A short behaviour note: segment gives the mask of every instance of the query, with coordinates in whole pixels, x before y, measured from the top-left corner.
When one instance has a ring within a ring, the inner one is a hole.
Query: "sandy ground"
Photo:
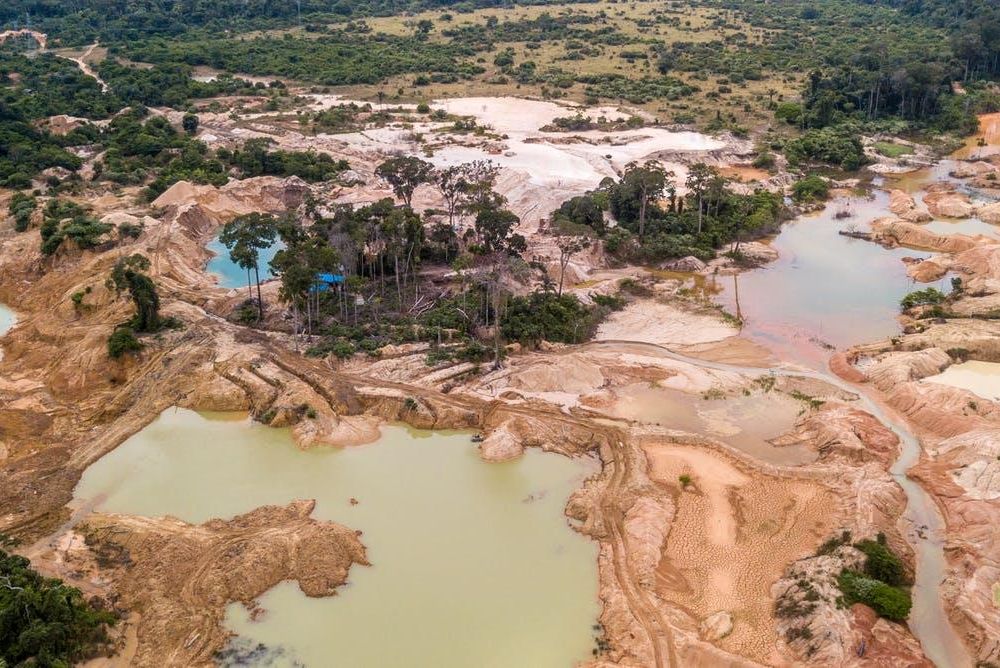
[[[651,478],[674,492],[677,508],[657,571],[657,592],[665,599],[679,605],[700,620],[719,611],[728,611],[734,619],[733,631],[718,643],[721,648],[761,662],[775,662],[773,639],[776,634],[772,615],[773,603],[769,588],[781,576],[786,564],[810,553],[834,527],[836,499],[832,492],[813,482],[778,480],[757,472],[748,475],[723,455],[709,450],[662,443],[644,443]],[[679,476],[689,475],[693,483],[682,491]]]
[[[621,311],[613,313],[599,327],[595,337],[596,341],[633,341],[650,343],[667,347],[683,347],[720,342],[736,336],[739,330],[720,319],[718,314],[703,314],[690,312],[664,302],[643,300],[629,305]]]

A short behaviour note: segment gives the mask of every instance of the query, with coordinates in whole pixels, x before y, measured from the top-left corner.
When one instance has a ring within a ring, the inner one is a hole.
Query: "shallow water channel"
[[[75,492],[76,505],[104,495],[96,510],[151,516],[172,515],[190,522],[229,517],[266,504],[285,504],[294,499],[315,498],[314,516],[361,530],[371,567],[352,566],[348,584],[330,598],[307,599],[293,583],[283,583],[260,598],[266,613],[256,622],[239,603],[230,606],[226,622],[239,636],[233,648],[259,650],[241,654],[240,665],[373,666],[569,666],[590,656],[598,612],[596,545],[571,529],[562,511],[569,495],[597,466],[594,460],[574,459],[530,449],[517,461],[498,464],[482,463],[468,433],[418,431],[398,426],[385,427],[380,442],[359,448],[298,450],[287,431],[267,428],[235,414],[204,414],[170,408],[146,428],[91,466],[84,474]]]

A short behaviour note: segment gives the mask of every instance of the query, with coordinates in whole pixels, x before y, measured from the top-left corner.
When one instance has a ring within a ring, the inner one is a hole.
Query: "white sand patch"
[[[496,133],[507,136],[503,153],[489,153],[484,147],[451,146],[437,151],[430,160],[441,167],[480,159],[491,159],[502,167],[525,172],[532,182],[541,185],[579,189],[593,188],[605,177],[616,178],[628,162],[642,160],[655,153],[667,151],[704,151],[724,148],[726,143],[708,136],[693,132],[677,132],[655,127],[608,133],[597,130],[572,133],[544,133],[539,129],[558,117],[576,114],[579,110],[550,102],[509,98],[467,98],[435,101],[434,106],[458,115],[474,116],[479,123],[490,126]],[[602,115],[612,118],[628,115],[606,107],[586,111],[592,119]],[[677,163],[663,163],[665,168],[676,173],[678,182],[683,183],[687,168]],[[574,138],[573,143],[563,143]]]
[[[630,305],[621,311],[613,313],[598,329],[595,340],[612,340],[650,343],[666,347],[694,345],[719,341],[738,335],[737,328],[720,320],[716,315],[691,313],[661,302],[641,301]]]

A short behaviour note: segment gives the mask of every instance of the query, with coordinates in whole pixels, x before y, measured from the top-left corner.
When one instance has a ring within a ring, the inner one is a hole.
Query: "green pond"
[[[226,623],[238,634],[222,662],[231,665],[276,666],[570,666],[591,656],[598,613],[596,544],[571,529],[563,512],[569,494],[597,469],[596,460],[571,458],[530,449],[517,461],[498,464],[482,463],[468,433],[418,431],[398,426],[385,427],[380,441],[362,447],[298,450],[287,430],[270,429],[233,414],[205,414],[170,408],[147,427],[87,469],[75,492],[76,505],[97,501],[96,510],[151,516],[171,515],[190,522],[227,518],[265,504],[285,504],[294,499],[316,498],[315,518],[333,520],[360,531],[372,566],[352,566],[348,584],[330,598],[308,599],[291,583],[282,583],[259,599],[266,613],[254,622],[239,603],[229,607]]]

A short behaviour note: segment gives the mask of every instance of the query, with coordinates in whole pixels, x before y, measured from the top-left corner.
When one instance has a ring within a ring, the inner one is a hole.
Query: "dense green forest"
[[[59,114],[63,114],[92,119],[102,119],[121,109],[123,105],[117,96],[102,93],[100,85],[91,77],[84,75],[74,63],[51,54],[42,54],[32,57],[6,50],[0,50],[0,100],[25,119],[37,119]]]
[[[70,666],[91,657],[107,648],[106,625],[115,623],[115,616],[109,612],[97,610],[86,601],[79,590],[65,585],[59,580],[43,577],[31,568],[28,559],[0,551],[0,578],[4,585],[0,589],[0,666]]]
[[[61,141],[46,132],[40,131],[30,124],[22,113],[0,101],[0,186],[15,188],[30,188],[32,178],[40,171],[53,167],[60,167],[72,170],[78,169],[83,162],[78,157],[65,150]]]
[[[975,113],[1000,109],[1000,96],[981,86],[981,79],[996,77],[1000,63],[1000,8],[986,0],[832,0],[819,4],[805,0],[779,0],[765,4],[740,0],[701,0],[663,3],[635,20],[635,31],[608,5],[593,13],[548,11],[529,17],[461,22],[445,18],[414,23],[409,34],[381,34],[356,17],[444,7],[457,13],[491,5],[495,2],[303,0],[300,8],[304,33],[244,36],[241,31],[300,24],[300,9],[295,2],[176,0],[13,0],[0,7],[0,22],[6,27],[30,25],[49,32],[54,42],[81,43],[99,39],[112,53],[97,68],[112,90],[108,94],[70,62],[47,53],[28,56],[9,46],[0,51],[0,185],[24,187],[32,176],[49,167],[77,168],[81,160],[65,148],[85,143],[111,146],[103,178],[130,184],[154,178],[153,193],[184,175],[206,183],[222,179],[228,165],[196,146],[171,145],[161,158],[123,154],[112,132],[59,138],[31,125],[34,120],[60,113],[94,119],[106,118],[128,105],[186,107],[191,101],[220,95],[264,94],[263,85],[224,75],[207,84],[192,79],[192,67],[205,65],[229,72],[276,76],[324,85],[377,84],[405,74],[415,87],[493,77],[489,82],[541,87],[542,94],[558,97],[573,89],[588,102],[672,103],[676,109],[690,108],[687,100],[724,99],[752,81],[805,81],[798,103],[768,93],[769,114],[801,131],[800,136],[774,144],[795,164],[826,163],[856,170],[865,160],[857,137],[871,131],[968,133],[975,129]],[[622,46],[622,72],[592,72],[573,64]],[[541,67],[507,45],[527,45],[527,52],[544,47],[561,51],[553,66]],[[679,32],[670,40],[647,38],[645,27],[671,25]],[[720,113],[707,129],[747,132]],[[296,160],[292,171],[328,175],[333,169]],[[704,29],[691,28],[690,16],[703,9],[712,22]],[[965,81],[968,95],[955,95],[951,82]],[[117,57],[154,64],[152,68],[124,65]],[[683,123],[694,117],[682,110],[672,119]]]
[[[315,22],[341,19],[345,17],[388,15],[431,8],[448,7],[467,9],[502,6],[502,0],[309,0],[277,2],[270,0],[8,0],[0,6],[0,25],[17,28],[28,26],[57,37],[68,45],[78,45],[100,40],[107,43],[122,42],[153,36],[177,37],[192,29],[203,29],[212,33],[237,32],[295,25],[303,21]],[[548,4],[530,1],[525,4]]]

